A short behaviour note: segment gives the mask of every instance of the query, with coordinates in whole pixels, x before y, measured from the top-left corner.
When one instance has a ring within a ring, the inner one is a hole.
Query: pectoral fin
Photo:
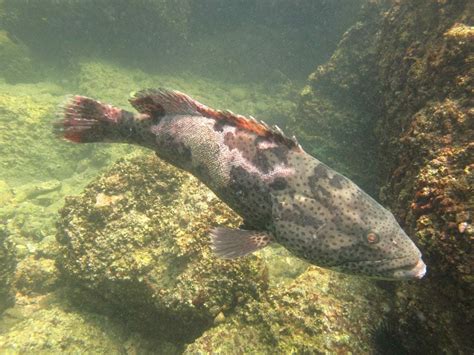
[[[232,259],[244,256],[252,253],[265,247],[271,242],[272,236],[267,232],[251,230],[234,229],[223,227],[218,227],[211,230],[212,248],[218,257],[226,259]]]

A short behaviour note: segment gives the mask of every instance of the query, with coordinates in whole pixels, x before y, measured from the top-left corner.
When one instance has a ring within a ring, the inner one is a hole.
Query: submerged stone
[[[372,329],[377,326],[386,312],[382,299],[386,297],[385,292],[378,288],[369,280],[344,275],[310,266],[307,271],[288,285],[275,289],[270,289],[265,298],[258,301],[252,300],[245,301],[227,321],[207,331],[185,350],[185,354],[208,353],[279,353],[283,354],[294,353],[315,353],[319,354],[352,353],[357,354],[370,353],[372,345]]]
[[[473,348],[472,327],[474,319],[472,294],[474,290],[473,265],[473,169],[472,164],[473,148],[472,59],[474,51],[474,35],[472,24],[473,3],[465,0],[453,1],[375,1],[368,4],[363,18],[346,33],[329,62],[319,68],[310,76],[299,106],[300,115],[295,118],[296,130],[307,144],[324,153],[328,152],[349,167],[355,180],[381,186],[379,197],[392,211],[421,250],[428,268],[427,278],[418,284],[405,283],[395,284],[393,298],[394,306],[389,319],[395,326],[387,327],[409,352],[460,353]]]
[[[143,338],[138,334],[127,329],[122,324],[111,317],[92,313],[73,306],[64,298],[67,293],[63,289],[54,293],[34,298],[22,298],[15,307],[8,309],[0,320],[0,352],[9,354],[38,353],[56,354],[63,353],[137,354],[150,354],[154,353],[179,354],[178,348],[170,343]],[[70,290],[69,298],[73,294]]]
[[[197,180],[162,162],[153,156],[141,156],[131,159],[121,160],[97,180],[89,185],[81,196],[69,197],[61,213],[57,238],[62,248],[57,261],[63,277],[73,284],[87,287],[125,312],[133,319],[142,321],[143,327],[172,339],[191,340],[212,325],[216,316],[215,310],[229,312],[234,308],[239,294],[258,299],[262,291],[266,288],[265,265],[254,256],[236,261],[220,260],[214,257],[209,246],[208,230],[212,226],[224,224],[237,226],[241,220]]]

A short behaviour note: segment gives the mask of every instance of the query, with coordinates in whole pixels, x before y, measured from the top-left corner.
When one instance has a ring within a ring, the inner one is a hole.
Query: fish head
[[[330,234],[330,238],[333,242],[330,252],[332,255],[330,268],[346,273],[363,275],[375,278],[395,280],[421,279],[426,274],[426,266],[421,257],[421,252],[403,230],[391,213],[380,206],[380,210],[375,214],[363,215],[368,211],[352,211],[350,218],[343,222],[343,218],[336,219],[336,223],[329,223],[325,226],[328,230],[326,235]]]

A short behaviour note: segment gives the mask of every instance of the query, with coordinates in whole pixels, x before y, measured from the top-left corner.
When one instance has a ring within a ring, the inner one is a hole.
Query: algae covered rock
[[[352,353],[356,354],[369,353],[372,347],[372,332],[389,308],[387,303],[383,302],[386,294],[369,281],[355,277],[351,277],[314,267],[312,267],[291,283],[283,287],[269,290],[266,298],[258,301],[250,300],[237,309],[235,314],[223,323],[207,331],[185,350],[186,354],[207,353],[279,353],[283,354],[296,353],[315,353],[319,354]]]
[[[80,315],[59,310],[39,310],[32,317],[21,322],[16,325],[7,333],[0,336],[0,350],[5,351],[22,353],[41,352],[82,352],[117,353],[121,351],[114,340],[107,337],[114,331],[109,331],[109,334],[104,334],[104,330],[94,324],[93,320],[85,318]],[[92,317],[100,318],[97,315]]]
[[[94,291],[124,311],[133,319],[140,319],[144,326],[175,339],[192,339],[213,324],[214,318],[221,312],[229,312],[236,306],[239,295],[244,294],[257,299],[266,285],[266,267],[255,257],[234,261],[220,260],[214,257],[209,247],[208,231],[212,225],[238,225],[241,220],[197,180],[162,162],[153,156],[140,156],[118,162],[110,170],[88,186],[81,196],[68,198],[62,211],[57,237],[62,249],[57,262],[64,278],[75,284],[82,285]]]

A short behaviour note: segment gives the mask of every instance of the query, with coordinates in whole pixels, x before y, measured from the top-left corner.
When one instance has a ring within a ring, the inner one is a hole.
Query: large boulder
[[[347,32],[330,61],[311,75],[302,96],[295,122],[297,131],[302,133],[309,150],[328,152],[350,168],[353,177],[391,209],[404,228],[420,247],[428,267],[428,274],[421,282],[399,284],[394,290],[395,306],[387,322],[386,333],[391,333],[408,351],[443,352],[462,352],[473,347],[471,333],[474,320],[473,237],[473,144],[473,73],[471,64],[474,53],[474,33],[472,25],[473,3],[468,1],[425,1],[387,1],[389,8],[371,5],[369,15]],[[365,180],[364,173],[372,176]]]
[[[375,34],[380,21],[380,5],[368,4],[364,11],[364,22],[358,22],[344,33],[341,41],[328,62],[319,66],[309,77],[306,85],[302,91],[297,111],[288,125],[288,129],[294,132],[306,150],[337,170],[351,178],[373,196],[376,192],[378,161],[374,158],[377,153],[377,145],[373,127],[380,109],[377,99],[379,85],[375,73],[375,48],[367,44],[376,39]]]
[[[44,354],[76,353],[131,354],[180,354],[179,348],[170,343],[150,338],[146,339],[129,328],[115,317],[97,314],[73,304],[70,300],[76,297],[86,297],[87,295],[76,289],[60,289],[52,293],[35,297],[21,297],[15,307],[8,309],[0,320],[0,352],[11,354],[39,353]]]
[[[64,278],[75,284],[91,289],[127,314],[131,319],[139,320],[148,331],[153,330],[162,336],[183,341],[189,341],[211,326],[218,315],[231,312],[239,303],[242,295],[258,299],[267,285],[266,266],[254,256],[238,261],[219,260],[212,253],[209,246],[208,232],[212,226],[221,225],[238,226],[241,220],[211,192],[195,179],[162,162],[152,155],[141,155],[133,159],[122,160],[113,166],[110,170],[88,186],[81,196],[67,198],[58,226],[57,238],[63,249],[56,261]]]
[[[474,210],[474,168],[473,164],[474,110],[472,95],[474,88],[472,61],[474,55],[473,2],[459,1],[441,1],[405,1],[392,7],[385,15],[378,45],[378,77],[383,86],[380,98],[385,108],[377,127],[384,164],[381,170],[384,174],[383,199],[404,223],[409,234],[415,237],[422,250],[428,269],[427,279],[420,285],[405,285],[400,288],[396,317],[402,320],[404,336],[416,330],[422,337],[417,341],[404,337],[410,347],[438,348],[442,352],[459,352],[474,348],[472,333],[474,322],[474,304],[472,296],[474,289],[474,228],[472,222]]]
[[[327,354],[342,353],[367,354],[374,350],[384,354],[384,349],[374,342],[374,334],[380,325],[380,321],[391,307],[385,292],[369,280],[340,274],[311,266],[307,271],[290,283],[270,290],[264,299],[247,301],[229,319],[206,332],[193,343],[185,348],[185,354],[239,353],[286,354],[292,353]]]

